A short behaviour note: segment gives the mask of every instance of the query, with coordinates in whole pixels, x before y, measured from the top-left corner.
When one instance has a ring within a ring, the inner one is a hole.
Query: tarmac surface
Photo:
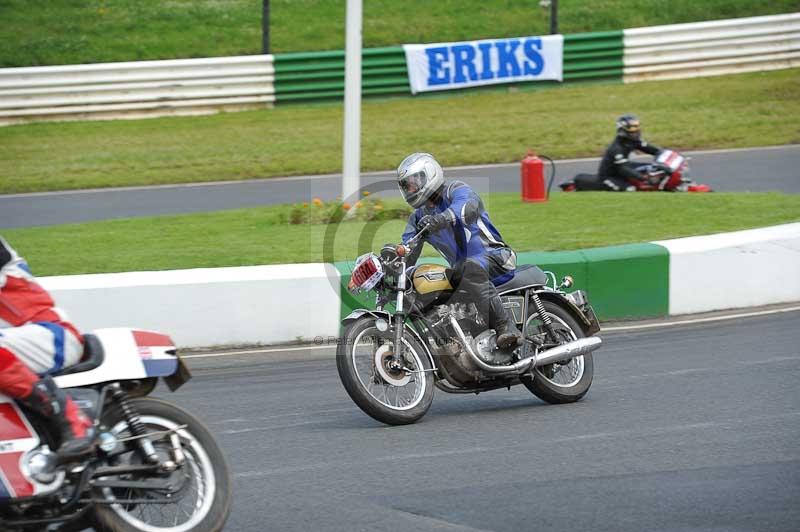
[[[265,179],[235,182],[160,186],[9,195],[0,196],[0,229],[51,225],[143,216],[204,212],[274,204],[303,202],[318,197],[325,200],[337,197],[341,192],[341,175],[328,175]],[[800,193],[800,145],[776,147],[695,152],[688,152],[692,174],[696,181],[710,185],[715,191],[779,191],[795,194]],[[511,164],[449,168],[445,169],[446,176],[465,180],[479,192],[520,192],[520,164]],[[570,179],[577,173],[596,173],[598,158],[568,161],[556,161],[556,175],[553,188],[557,190],[557,184]],[[392,172],[362,174],[362,185],[389,197],[399,196]]]
[[[363,414],[350,400],[338,379],[332,348],[298,349],[188,358],[196,377],[177,393],[157,392],[196,414],[207,423],[225,447],[234,481],[234,506],[226,531],[394,531],[398,530],[491,531],[797,531],[800,520],[800,312],[794,311],[708,323],[622,330],[610,326],[601,349],[595,352],[595,380],[589,394],[577,404],[546,405],[521,386],[483,394],[450,396],[437,390],[431,410],[417,425],[386,427]]]

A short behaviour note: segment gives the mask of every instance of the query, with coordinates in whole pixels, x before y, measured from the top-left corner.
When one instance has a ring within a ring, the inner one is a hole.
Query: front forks
[[[396,312],[394,316],[395,336],[394,348],[389,365],[390,369],[397,371],[402,370],[404,366],[403,361],[404,347],[403,340],[405,323],[404,302],[404,295],[406,288],[406,273],[407,269],[406,258],[404,254],[401,258],[398,280],[398,286],[396,304]]]
[[[391,359],[389,363],[390,369],[399,371],[403,368],[404,352],[404,345],[403,341],[405,322],[403,313],[399,313],[394,316],[395,336],[394,347]]]

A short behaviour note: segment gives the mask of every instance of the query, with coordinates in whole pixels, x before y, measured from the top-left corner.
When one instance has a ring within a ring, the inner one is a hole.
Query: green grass
[[[562,86],[546,90],[460,94],[446,98],[412,99],[406,98],[364,102],[362,117],[362,170],[383,170],[395,167],[406,154],[422,150],[434,153],[443,165],[519,161],[529,146],[551,157],[599,156],[613,136],[614,120],[622,112],[635,112],[643,119],[646,137],[655,143],[677,149],[774,145],[800,142],[800,69],[775,72],[625,85]],[[342,104],[332,103],[196,117],[176,117],[129,121],[42,123],[0,128],[0,193],[245,179],[271,176],[339,172],[342,165]]]
[[[34,2],[27,0],[0,0],[0,66],[20,66],[252,54],[261,52],[261,0],[93,0],[89,1],[61,0]],[[538,6],[538,0],[403,0],[368,0],[364,2],[363,39],[365,47],[543,34],[549,31],[548,12]],[[612,30],[643,26],[793,12],[800,8],[799,0],[772,0],[765,2],[748,0],[560,0],[559,5],[560,32],[567,33]],[[345,0],[271,0],[271,52],[331,50],[344,48]]]
[[[285,224],[289,205],[198,214],[135,219],[35,228],[5,230],[4,237],[26,257],[38,275],[94,273],[349,260],[368,250],[377,250],[384,242],[397,242],[405,224],[399,220],[369,224],[350,222],[334,226]],[[558,193],[547,203],[522,203],[517,194],[488,194],[484,199],[493,220],[509,244],[519,251],[567,250],[647,241],[728,231],[800,221],[800,196],[777,193],[648,194]],[[333,243],[334,254],[326,256],[323,250],[326,239]]]

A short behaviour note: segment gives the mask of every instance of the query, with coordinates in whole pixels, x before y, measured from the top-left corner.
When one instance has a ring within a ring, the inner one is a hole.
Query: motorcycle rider
[[[635,115],[626,114],[619,117],[616,122],[617,130],[615,139],[607,148],[600,163],[596,181],[598,190],[625,191],[635,191],[636,187],[630,184],[630,180],[640,181],[643,177],[635,169],[635,165],[628,160],[629,154],[633,151],[639,151],[653,155],[657,155],[660,150],[657,146],[647,143],[641,136],[641,122]]]
[[[92,423],[69,396],[59,389],[49,374],[75,364],[80,360],[83,350],[83,338],[61,309],[56,307],[52,298],[36,281],[24,259],[0,235],[0,392],[13,398],[20,404],[46,421],[60,438],[60,445],[57,451],[58,456],[64,459],[82,454],[91,448],[93,437]]]
[[[405,201],[414,208],[402,237],[404,244],[425,227],[430,229],[424,239],[445,257],[449,264],[448,279],[462,291],[467,293],[481,314],[496,332],[496,345],[503,350],[514,349],[523,339],[511,315],[503,306],[495,286],[512,278],[516,267],[516,254],[504,241],[492,223],[479,196],[463,181],[445,181],[443,169],[432,155],[418,152],[407,156],[400,164],[397,171],[398,184]],[[413,266],[421,252],[422,246],[418,246],[407,262]]]

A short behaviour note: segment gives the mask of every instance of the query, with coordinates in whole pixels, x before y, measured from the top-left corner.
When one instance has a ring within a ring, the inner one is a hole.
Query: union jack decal
[[[21,467],[21,461],[26,452],[38,445],[39,440],[34,431],[16,404],[0,395],[0,500],[4,499],[31,496],[35,494],[35,487],[23,473]]]

